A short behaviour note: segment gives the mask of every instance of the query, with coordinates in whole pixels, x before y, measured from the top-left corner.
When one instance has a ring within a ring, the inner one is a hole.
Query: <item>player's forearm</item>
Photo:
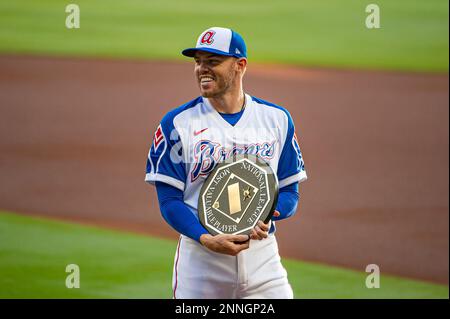
[[[167,223],[178,232],[199,242],[201,235],[209,233],[201,224],[188,207],[183,200],[183,193],[179,190],[167,184],[157,182],[156,185],[161,213]]]
[[[201,235],[208,233],[206,229],[202,226],[198,220],[191,212],[188,208],[183,202],[176,200],[164,204],[166,205],[160,207],[162,215],[168,224],[177,231],[182,234],[199,242]]]
[[[300,196],[298,190],[298,184],[296,183],[287,186],[280,189],[276,210],[280,212],[280,216],[271,218],[275,221],[285,219],[294,215],[296,212]]]

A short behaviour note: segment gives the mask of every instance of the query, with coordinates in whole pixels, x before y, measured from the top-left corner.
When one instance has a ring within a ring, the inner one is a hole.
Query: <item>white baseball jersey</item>
[[[197,206],[200,189],[210,173],[218,163],[236,154],[254,154],[267,161],[278,178],[280,188],[298,182],[304,181],[307,177],[301,152],[295,133],[294,124],[288,111],[281,107],[245,94],[245,108],[239,121],[232,127],[213,107],[207,98],[199,97],[173,110],[166,115],[156,130],[148,156],[146,176],[145,180],[150,183],[164,182],[183,191],[185,203],[198,219]],[[190,298],[207,298],[258,297],[292,298],[292,291],[287,281],[286,272],[280,262],[275,236],[273,234],[260,243],[252,240],[249,249],[243,251],[236,257],[218,254],[210,251],[194,240],[182,235],[175,258],[173,287],[175,297]],[[265,289],[273,285],[279,288],[267,293]],[[252,282],[263,289],[257,289],[250,284]],[[205,278],[204,271],[208,271],[209,277]],[[241,265],[236,271],[236,262]]]
[[[148,155],[146,176],[145,180],[150,183],[157,181],[169,184],[184,192],[184,202],[191,208],[193,213],[197,216],[197,203],[200,190],[205,180],[216,164],[235,154],[252,154],[257,155],[269,163],[272,169],[277,175],[280,188],[296,182],[301,182],[307,178],[299,145],[295,135],[294,125],[291,116],[284,108],[245,94],[245,110],[235,126],[230,125],[212,106],[206,98],[199,97],[168,113],[163,119],[155,133],[152,146]]]

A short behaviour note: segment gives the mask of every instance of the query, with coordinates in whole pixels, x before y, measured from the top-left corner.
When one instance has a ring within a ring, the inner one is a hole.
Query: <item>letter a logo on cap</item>
[[[195,47],[188,48],[182,51],[182,54],[189,57],[194,57],[197,51],[201,51],[213,53],[218,55],[231,56],[238,58],[247,57],[246,46],[244,41],[241,35],[231,29],[219,27],[211,27],[204,30],[197,38]]]
[[[206,32],[205,32],[201,39],[201,44],[211,45],[214,41],[213,36],[214,38],[215,32],[216,31],[210,30]]]

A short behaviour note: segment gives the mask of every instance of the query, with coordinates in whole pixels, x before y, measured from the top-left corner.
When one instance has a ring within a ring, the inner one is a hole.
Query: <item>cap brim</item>
[[[223,52],[223,51],[218,50],[210,48],[189,48],[184,50],[183,49],[182,54],[185,56],[190,57],[194,57],[196,52],[199,51],[214,53],[214,54],[226,56],[235,56],[235,55]]]

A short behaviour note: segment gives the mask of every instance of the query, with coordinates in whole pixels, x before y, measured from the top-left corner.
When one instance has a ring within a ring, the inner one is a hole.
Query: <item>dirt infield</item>
[[[281,255],[364,270],[368,263],[378,264],[382,272],[448,284],[449,262],[449,138],[448,75],[417,75],[413,74],[306,69],[270,66],[250,66],[246,75],[245,88],[251,94],[287,107],[293,116],[303,152],[309,180],[301,185],[301,202],[296,217],[277,224]],[[36,214],[93,223],[175,238],[176,234],[162,221],[154,190],[144,183],[146,157],[154,129],[165,112],[195,97],[198,93],[192,74],[192,65],[185,63],[93,60],[0,56],[0,208],[30,214]]]

